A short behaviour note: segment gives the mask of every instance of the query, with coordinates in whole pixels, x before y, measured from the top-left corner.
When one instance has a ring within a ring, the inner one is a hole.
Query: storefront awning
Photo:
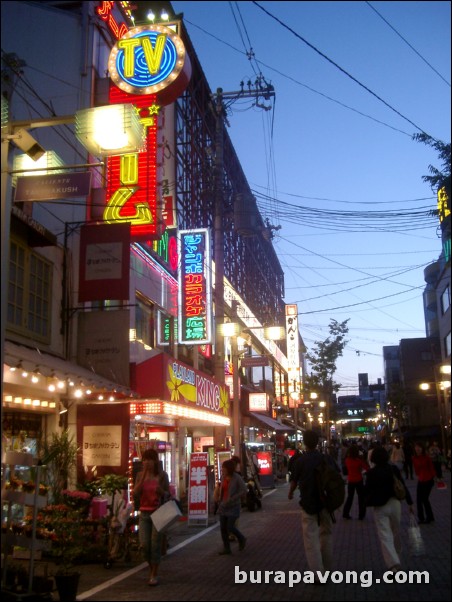
[[[52,376],[64,380],[71,378],[77,381],[83,381],[85,385],[108,391],[117,391],[131,397],[133,393],[130,388],[103,377],[90,370],[79,365],[51,355],[37,349],[33,349],[6,340],[4,348],[4,363],[10,367],[14,367],[21,363],[24,369],[31,373],[37,370],[45,376]]]
[[[256,413],[250,412],[250,416],[260,422],[266,426],[270,429],[280,433],[281,432],[295,432],[295,429],[286,425],[280,423],[268,416]]]

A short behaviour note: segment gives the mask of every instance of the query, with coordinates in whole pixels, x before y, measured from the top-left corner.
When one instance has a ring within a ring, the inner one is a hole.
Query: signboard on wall
[[[211,259],[209,231],[205,229],[198,229],[194,230],[179,230],[179,238],[178,255],[180,263],[179,276],[178,331],[178,340],[180,344],[203,344],[212,343],[212,311],[211,288]]]
[[[77,406],[77,445],[82,449],[77,458],[77,477],[79,483],[108,474],[127,475],[129,456],[129,444],[130,410],[128,402],[105,405],[93,404],[81,404]]]
[[[130,311],[126,310],[98,311],[89,311],[81,313],[79,317],[79,325],[77,345],[77,359],[78,363],[97,374],[120,384],[128,387],[130,382],[129,359],[129,341]]]
[[[88,466],[100,466],[119,467],[121,464],[121,445],[122,425],[100,425],[98,426],[84,426],[83,431],[82,458],[83,465]]]
[[[249,411],[253,412],[258,411],[268,412],[269,401],[268,393],[249,393]]]
[[[189,471],[189,488],[188,511],[188,520],[194,520],[198,521],[202,520],[208,523],[208,453],[204,452],[199,452],[190,454]]]
[[[112,225],[85,225],[81,227],[80,234],[79,294],[79,302],[108,300],[124,300],[129,298],[130,250],[130,229],[129,224],[116,224]]]

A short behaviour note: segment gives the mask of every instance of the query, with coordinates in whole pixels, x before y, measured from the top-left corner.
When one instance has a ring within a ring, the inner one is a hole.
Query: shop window
[[[442,315],[444,315],[449,308],[450,306],[450,286],[448,285],[445,289],[441,295],[441,307]]]
[[[30,249],[16,241],[12,241],[10,245],[10,262],[8,290],[8,298],[7,321],[8,328],[35,338],[43,342],[50,342],[52,275],[52,264]]]
[[[445,357],[450,358],[451,354],[451,331],[449,331],[449,332],[444,339],[444,343]]]
[[[137,302],[135,314],[135,321],[136,337],[142,344],[151,348],[155,348],[155,332],[154,309],[154,305],[138,297],[136,301]]]

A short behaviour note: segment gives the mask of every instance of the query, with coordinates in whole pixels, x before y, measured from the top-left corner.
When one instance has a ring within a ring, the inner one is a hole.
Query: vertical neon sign
[[[179,280],[178,319],[178,341],[182,344],[204,344],[211,343],[212,304],[211,299],[211,264],[210,241],[209,233],[207,229],[179,231],[179,248],[178,255],[180,259]]]
[[[159,25],[147,25],[133,28],[125,33],[112,48],[108,63],[109,74],[112,82],[109,98],[110,104],[129,103],[133,105],[146,129],[144,144],[139,152],[113,157],[108,160],[107,177],[107,203],[103,215],[105,223],[130,223],[132,240],[160,238],[166,225],[162,218],[163,201],[161,197],[162,171],[162,157],[157,161],[157,152],[162,155],[162,128],[157,121],[161,107],[172,103],[181,94],[188,84],[191,74],[191,66],[181,39],[172,28]],[[113,4],[105,2],[98,10],[99,16],[107,21]]]

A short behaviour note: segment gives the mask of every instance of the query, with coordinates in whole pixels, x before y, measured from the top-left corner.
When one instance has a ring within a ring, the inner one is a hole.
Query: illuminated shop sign
[[[180,262],[179,277],[178,324],[179,328],[178,339],[180,344],[204,344],[211,343],[211,317],[212,313],[211,300],[211,264],[210,241],[209,233],[207,229],[179,231],[179,241],[178,254]]]
[[[298,313],[296,305],[286,305],[286,325],[287,347],[288,369],[291,370],[297,370],[299,366],[299,351],[298,328]]]
[[[106,206],[103,215],[105,223],[113,224],[129,222],[131,226],[131,236],[132,240],[154,239],[162,235],[163,226],[157,202],[157,181],[158,177],[157,158],[158,132],[157,116],[160,108],[156,103],[156,96],[132,97],[111,85],[109,99],[111,104],[133,103],[145,127],[145,141],[142,149],[138,152],[108,157],[107,176]]]
[[[440,223],[447,217],[450,216],[450,203],[446,187],[444,186],[438,190],[437,195],[437,206]]]
[[[130,29],[114,46],[111,51],[108,63],[110,78],[116,86],[128,94],[135,95],[148,95],[159,94],[159,104],[166,105],[171,104],[181,94],[188,84],[191,74],[191,65],[182,41],[173,28],[168,26],[148,24]]]
[[[99,2],[99,6],[95,9],[97,14],[107,25],[110,31],[116,39],[118,39],[125,35],[128,31],[128,27],[124,21],[119,8],[117,2],[109,1]],[[128,15],[130,16],[130,11],[125,7],[130,3],[122,2],[121,4]]]

